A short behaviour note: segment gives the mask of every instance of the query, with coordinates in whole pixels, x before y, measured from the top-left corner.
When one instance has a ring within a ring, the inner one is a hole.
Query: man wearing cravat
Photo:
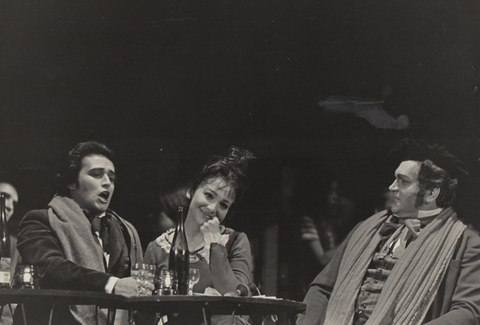
[[[423,142],[406,139],[400,142],[395,149],[404,154],[395,173],[395,179],[389,188],[393,195],[394,200],[390,209],[378,213],[356,226],[348,236],[326,268],[319,274],[310,286],[304,301],[307,305],[306,314],[299,317],[297,324],[304,325],[330,324],[341,325],[352,325],[375,324],[379,325],[456,324],[480,324],[480,237],[470,230],[459,220],[453,208],[458,178],[467,174],[463,163],[447,152],[444,147],[430,146]]]
[[[78,144],[69,153],[67,163],[60,179],[60,184],[57,194],[49,204],[47,210],[36,210],[28,212],[19,225],[17,246],[25,264],[34,264],[39,266],[41,276],[40,285],[42,289],[83,290],[117,294],[127,296],[136,296],[147,293],[154,288],[150,283],[139,283],[129,275],[131,263],[142,263],[142,249],[138,235],[133,225],[108,208],[114,191],[116,178],[113,153],[105,145],[92,141]],[[51,324],[81,324],[88,325],[105,324],[107,311],[103,310],[98,314],[93,306],[72,306],[66,307],[56,306]],[[27,323],[47,324],[50,307],[26,305]],[[15,324],[23,324],[23,318],[20,312],[16,312],[14,318]]]

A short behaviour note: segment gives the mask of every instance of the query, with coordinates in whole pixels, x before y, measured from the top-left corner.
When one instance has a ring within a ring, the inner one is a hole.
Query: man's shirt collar
[[[419,210],[418,213],[418,218],[420,219],[430,217],[438,214],[444,209],[442,208],[436,208],[438,209],[430,210]]]
[[[437,215],[444,209],[442,208],[436,208],[438,209],[430,210],[418,210],[418,212],[416,218],[421,219],[426,218]],[[388,210],[389,215],[393,216],[397,218],[402,219],[396,214],[391,212],[391,210]],[[411,219],[415,217],[410,217],[408,218],[403,218],[406,219]]]

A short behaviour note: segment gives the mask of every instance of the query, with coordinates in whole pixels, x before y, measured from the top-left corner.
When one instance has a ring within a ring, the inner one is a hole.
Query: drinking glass
[[[149,282],[153,285],[154,284],[154,280],[155,276],[156,266],[154,265],[148,265],[148,273],[146,279]]]
[[[131,277],[136,280],[137,280],[137,283],[140,279],[139,280],[140,268],[141,263],[133,263],[131,267]]]
[[[199,282],[200,277],[200,273],[199,269],[193,268],[192,267],[189,271],[189,291],[188,295],[193,295],[193,288],[195,284]]]
[[[145,263],[141,263],[143,264],[140,264],[139,275],[139,280],[142,281],[148,281],[149,274],[150,270],[149,269],[149,265]]]
[[[175,294],[175,281],[173,272],[167,269],[161,269],[157,274],[157,279],[156,279],[158,288],[156,294],[159,295],[171,295]]]
[[[13,288],[18,289],[40,289],[39,282],[40,277],[39,272],[38,266],[34,265],[17,265],[15,269],[13,280]]]

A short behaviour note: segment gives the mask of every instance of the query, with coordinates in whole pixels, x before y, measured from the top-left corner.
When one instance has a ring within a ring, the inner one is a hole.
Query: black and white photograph
[[[146,324],[191,325],[274,325],[418,325],[480,325],[480,2],[471,0],[299,0],[36,0],[0,0],[0,325],[142,325]]]

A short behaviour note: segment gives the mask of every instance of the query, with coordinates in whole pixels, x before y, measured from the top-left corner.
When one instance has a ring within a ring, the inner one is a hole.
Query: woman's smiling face
[[[215,177],[217,178],[208,179],[199,186],[193,194],[189,207],[187,218],[192,218],[198,225],[202,225],[203,223],[216,217],[221,222],[224,220],[231,206],[234,202],[234,196],[229,185],[225,181],[222,177]]]

